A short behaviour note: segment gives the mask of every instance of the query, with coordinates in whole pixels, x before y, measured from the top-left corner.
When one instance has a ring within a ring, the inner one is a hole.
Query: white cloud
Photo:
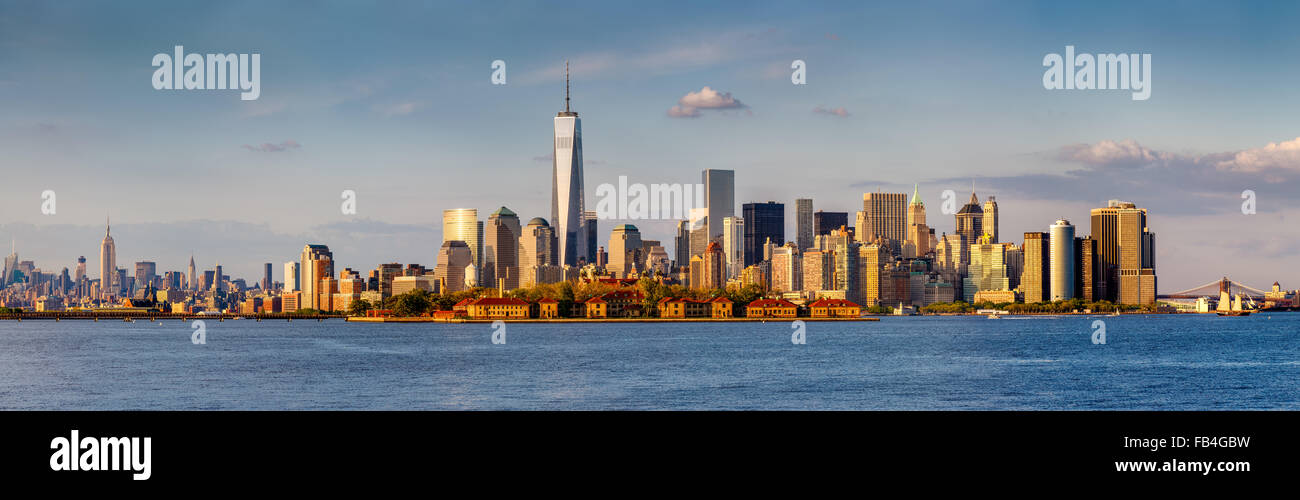
[[[668,110],[668,117],[693,118],[700,116],[699,109],[737,109],[747,107],[742,102],[732,96],[731,92],[720,92],[713,89],[705,85],[699,92],[689,92],[679,100],[677,104]]]
[[[1230,159],[1217,162],[1215,166],[1220,170],[1232,172],[1259,172],[1274,169],[1300,171],[1300,136],[1296,139],[1279,143],[1270,143],[1263,147],[1244,150],[1234,153]]]

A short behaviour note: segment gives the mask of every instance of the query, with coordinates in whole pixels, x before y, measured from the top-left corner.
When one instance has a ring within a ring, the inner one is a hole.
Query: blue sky
[[[703,168],[736,169],[738,203],[813,197],[817,209],[853,212],[869,190],[907,191],[919,182],[937,231],[952,231],[952,218],[938,214],[939,192],[953,188],[964,200],[973,179],[980,196],[998,196],[1005,235],[1043,229],[1062,216],[1087,231],[1087,210],[1118,197],[1152,209],[1162,291],[1191,287],[1225,274],[1257,286],[1277,281],[1300,287],[1291,246],[1300,231],[1288,216],[1300,207],[1298,66],[1300,6],[1293,3],[971,2],[750,2],[625,4],[606,2],[293,2],[153,3],[3,1],[0,15],[0,238],[16,238],[22,255],[53,271],[96,253],[105,214],[113,216],[120,263],[154,259],[162,270],[182,269],[192,251],[202,267],[219,260],[237,276],[256,277],[261,263],[290,261],[308,240],[329,244],[344,267],[371,269],[384,260],[433,264],[443,208],[478,207],[483,217],[503,204],[529,219],[549,211],[551,118],[563,105],[562,61],[571,60],[573,105],[583,118],[589,205],[595,205],[595,186],[626,175],[634,182],[697,182]],[[236,92],[153,90],[151,57],[178,44],[198,53],[261,53],[261,99],[241,102]],[[1042,88],[1042,58],[1069,45],[1088,53],[1151,53],[1152,98],[1135,102],[1124,91],[1053,91]],[[702,111],[695,119],[668,116],[679,99],[706,86],[732,95],[744,108]],[[346,188],[358,192],[358,215],[341,215],[339,193]],[[795,58],[808,62],[808,85],[791,85],[789,66]],[[1240,214],[1240,193],[1249,188],[1259,194],[1257,215]],[[39,194],[49,188],[58,194],[58,214],[41,215]],[[507,61],[507,86],[490,85],[491,60]],[[649,238],[669,239],[670,223],[638,222]],[[282,151],[253,151],[263,144],[297,144]],[[813,111],[844,108],[846,117]],[[602,239],[617,221],[602,221]]]

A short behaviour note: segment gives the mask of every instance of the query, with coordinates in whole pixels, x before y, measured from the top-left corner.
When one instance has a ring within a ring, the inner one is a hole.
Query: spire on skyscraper
[[[568,61],[566,58],[565,65],[566,84],[565,109],[566,113],[570,112],[570,102],[569,79],[569,66]]]
[[[916,205],[924,205],[919,196],[919,184],[914,184],[914,191],[913,196],[909,204]]]

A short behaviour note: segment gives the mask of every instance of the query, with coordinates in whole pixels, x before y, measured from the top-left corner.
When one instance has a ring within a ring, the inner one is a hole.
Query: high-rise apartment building
[[[772,201],[764,203],[747,203],[742,206],[742,217],[745,221],[744,232],[744,256],[745,268],[763,260],[763,245],[769,240],[776,245],[783,245],[785,241],[784,234],[784,204]]]
[[[538,278],[547,276],[546,269],[553,267],[555,238],[553,230],[545,219],[539,217],[531,220],[523,230],[520,238],[519,253],[520,286],[549,282]]]
[[[435,278],[446,286],[440,293],[456,292],[466,290],[467,281],[472,277],[467,276],[467,269],[473,268],[473,254],[468,244],[461,240],[445,240],[440,248],[435,269]]]
[[[307,244],[300,255],[300,264],[299,271],[302,296],[299,307],[303,309],[319,309],[318,299],[321,293],[320,284],[321,280],[334,276],[332,253],[326,245],[319,245]],[[215,276],[214,281],[220,281],[220,276]]]
[[[968,267],[967,276],[964,280],[963,294],[965,302],[974,303],[974,295],[980,291],[1010,290],[1010,280],[1007,274],[1005,246],[991,242],[991,235],[985,234],[977,243],[970,245],[970,263]]]
[[[300,262],[286,262],[284,265],[284,292],[288,293],[301,290],[300,277]],[[191,258],[191,277],[194,274],[192,260]],[[195,278],[190,278],[192,282]]]
[[[793,292],[802,290],[801,253],[794,242],[789,242],[773,250],[771,262],[772,291],[777,292]]]

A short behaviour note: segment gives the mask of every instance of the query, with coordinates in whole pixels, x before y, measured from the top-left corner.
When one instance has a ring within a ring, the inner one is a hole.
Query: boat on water
[[[1241,317],[1248,316],[1258,309],[1253,299],[1249,295],[1245,296],[1245,301],[1243,304],[1243,295],[1240,294],[1230,297],[1228,287],[1225,285],[1221,287],[1220,298],[1216,312],[1218,316],[1225,317]]]
[[[987,315],[988,319],[1000,319],[1001,317],[999,314],[995,313]]]

